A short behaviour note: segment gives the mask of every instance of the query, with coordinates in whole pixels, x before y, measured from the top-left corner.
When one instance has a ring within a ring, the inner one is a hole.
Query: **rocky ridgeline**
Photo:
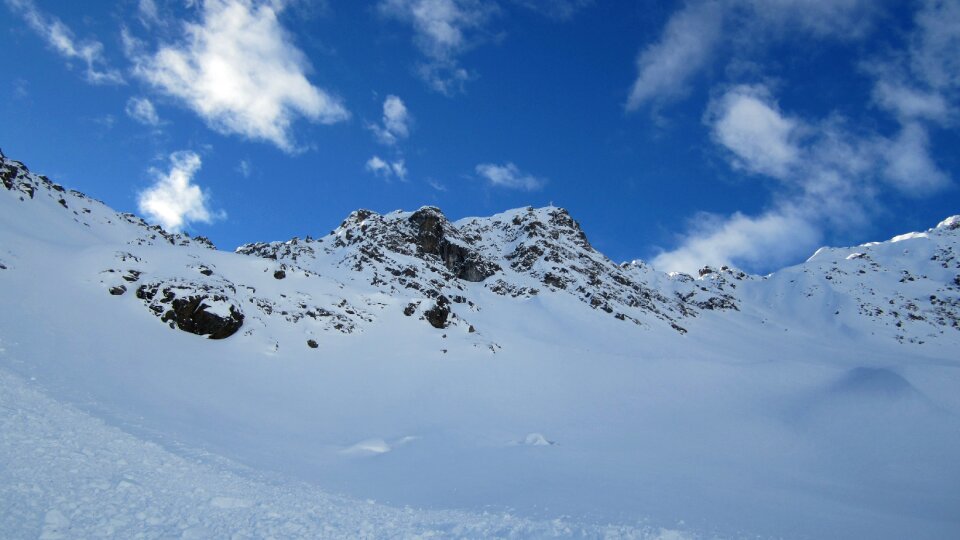
[[[571,295],[590,307],[620,320],[645,325],[650,319],[668,323],[678,331],[685,332],[679,322],[703,309],[736,309],[734,299],[710,281],[695,289],[701,294],[694,300],[661,293],[593,249],[577,222],[562,208],[519,209],[486,218],[469,218],[451,223],[437,207],[424,207],[414,212],[395,212],[383,215],[367,210],[355,211],[325,238],[294,239],[284,242],[247,244],[237,249],[238,253],[271,259],[323,273],[324,268],[336,267],[352,270],[370,285],[390,295],[407,295],[413,299],[407,310],[410,315],[420,312],[418,298],[439,300],[421,314],[433,325],[441,328],[447,322],[437,313],[457,313],[457,303],[475,308],[475,283],[498,295],[525,299],[546,292]]]
[[[830,308],[836,318],[853,315],[868,320],[874,326],[891,328],[897,341],[921,344],[930,339],[960,330],[960,253],[957,246],[960,241],[960,216],[952,216],[926,232],[903,234],[885,242],[874,242],[850,248],[822,248],[804,264],[777,272],[770,280],[789,284],[799,292],[801,297]]]
[[[328,331],[350,334],[360,330],[361,325],[375,321],[370,309],[383,308],[383,304],[368,300],[363,308],[338,295],[306,292],[311,282],[318,283],[320,278],[311,272],[282,264],[265,264],[256,275],[256,279],[239,279],[221,274],[214,263],[203,262],[202,252],[193,251],[178,259],[167,258],[164,271],[148,258],[153,252],[138,256],[126,251],[115,252],[112,268],[100,272],[100,282],[112,296],[121,296],[130,292],[154,315],[172,328],[214,339],[228,338],[243,328],[248,335],[275,322],[293,325],[305,325],[304,333],[308,335]],[[282,284],[287,278],[299,280],[297,286],[279,287],[283,292],[265,292],[257,288],[264,283]],[[333,282],[334,289],[339,289],[340,283]],[[332,285],[327,278],[323,285]]]
[[[78,191],[66,189],[43,175],[34,174],[21,162],[7,158],[0,150],[0,183],[4,188],[13,193],[24,203],[46,199],[52,201],[73,216],[73,221],[85,227],[105,232],[102,226],[106,226],[110,229],[124,228],[124,231],[115,231],[122,235],[127,243],[133,245],[154,245],[163,244],[183,246],[197,246],[209,249],[216,249],[210,240],[201,236],[193,238],[186,234],[168,232],[158,225],[151,225],[141,218],[133,214],[115,212],[100,201],[93,199]]]
[[[949,218],[931,230],[851,248],[822,248],[808,262],[761,278],[727,267],[701,269],[697,276],[661,273],[640,261],[616,265],[592,247],[579,224],[563,208],[520,208],[489,217],[449,221],[438,208],[427,206],[413,212],[376,213],[368,210],[356,210],[326,237],[244,245],[236,250],[248,264],[231,259],[222,273],[216,264],[235,255],[217,251],[206,238],[168,232],[133,215],[119,213],[81,193],[68,190],[0,153],[0,181],[15,205],[44,205],[47,218],[64,215],[80,227],[64,225],[54,233],[116,246],[114,261],[105,260],[99,281],[112,296],[137,299],[162,322],[184,331],[219,339],[289,324],[302,326],[307,337],[326,331],[354,333],[378,319],[377,312],[390,309],[439,329],[459,328],[478,345],[497,346],[469,321],[494,294],[516,303],[540,295],[563,295],[610,319],[612,324],[631,323],[646,328],[669,327],[683,335],[704,313],[743,313],[754,320],[778,319],[797,325],[791,314],[803,306],[817,321],[832,320],[835,327],[879,328],[899,341],[919,344],[960,329],[960,217]],[[0,272],[16,265],[16,253],[0,252]]]

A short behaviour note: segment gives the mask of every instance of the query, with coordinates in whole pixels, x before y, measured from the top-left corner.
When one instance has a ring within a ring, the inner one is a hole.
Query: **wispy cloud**
[[[384,16],[410,24],[414,31],[414,43],[427,58],[418,68],[418,74],[436,91],[448,95],[462,90],[463,84],[471,78],[470,72],[459,64],[459,55],[475,44],[479,34],[490,18],[499,11],[497,4],[484,0],[381,0],[378,5],[379,12]]]
[[[155,127],[160,124],[160,119],[153,104],[149,99],[140,97],[132,97],[128,99],[125,109],[126,114],[135,121],[145,125]]]
[[[58,18],[44,13],[37,8],[33,0],[5,0],[8,8],[22,16],[30,28],[44,39],[50,47],[63,57],[69,60],[80,60],[86,68],[84,72],[86,80],[92,84],[102,85],[109,84],[121,84],[125,82],[120,72],[110,67],[104,56],[104,47],[102,43],[94,39],[78,40],[70,28]]]
[[[135,60],[135,73],[161,91],[179,100],[195,112],[217,131],[270,142],[289,153],[298,148],[291,132],[293,122],[300,117],[323,124],[332,124],[346,120],[350,114],[338,98],[312,84],[307,78],[308,62],[304,54],[296,47],[278,19],[278,12],[284,8],[285,2],[262,0],[204,0],[202,7],[202,21],[184,23],[184,40],[179,43],[162,45],[154,54],[137,53],[142,45],[128,35],[125,41]]]
[[[901,192],[909,196],[920,197],[936,192],[950,183],[950,177],[937,166],[930,154],[928,130],[919,122],[911,122],[903,125],[898,135],[891,140],[883,140],[884,174],[885,178]]]
[[[709,1],[690,4],[671,17],[657,42],[647,46],[637,57],[638,75],[631,89],[626,105],[628,111],[636,110],[648,103],[672,100],[687,92],[690,79],[708,63],[720,38],[724,12],[720,2]]]
[[[586,7],[593,4],[593,0],[513,0],[514,3],[552,19],[563,21],[571,19],[577,12]]]
[[[637,76],[630,90],[626,104],[627,111],[635,111],[646,106],[659,107],[686,95],[692,80],[709,66],[720,53],[733,53],[734,60],[741,62],[750,58],[756,49],[791,36],[801,35],[842,40],[858,39],[869,31],[878,5],[868,0],[691,0],[669,18],[659,38],[643,47],[637,59]]]
[[[960,77],[960,64],[954,51],[960,46],[960,1],[926,0],[920,3],[906,48],[863,60],[861,72],[873,79],[873,101],[878,110],[888,112],[898,125],[894,130],[855,125],[836,111],[818,119],[784,111],[766,84],[729,84],[715,87],[703,118],[712,138],[733,169],[747,175],[778,179],[764,184],[772,197],[766,209],[753,215],[737,212],[725,215],[700,213],[694,216],[675,248],[661,253],[652,261],[659,269],[692,272],[704,265],[743,265],[755,270],[788,263],[809,254],[824,238],[841,229],[862,226],[881,213],[885,199],[892,196],[923,197],[937,192],[953,182],[932,157],[930,130],[955,125]],[[693,32],[696,13],[715,8],[722,11],[721,35],[702,47],[706,56],[721,61],[743,61],[755,50],[788,37],[846,40],[858,39],[870,31],[876,4],[862,0],[817,1],[813,0],[710,0],[690,3],[671,18],[661,40],[647,49],[653,60],[641,66],[639,81],[659,79],[651,66],[683,48],[670,29],[686,24]],[[650,86],[633,108],[677,97],[679,85]],[[695,68],[674,73],[679,81],[687,81],[711,62],[692,62]],[[725,60],[717,50],[727,47]],[[703,46],[701,38],[686,36]],[[740,32],[731,30],[736,22]]]
[[[512,189],[531,191],[540,189],[546,184],[546,180],[521,171],[514,163],[510,162],[502,165],[489,163],[478,164],[475,168],[476,173],[482,178],[488,182],[491,186]]]
[[[158,8],[154,0],[139,0],[138,5],[138,17],[141,23],[145,26],[152,26],[161,22]]]
[[[800,151],[796,145],[800,125],[798,121],[783,115],[764,86],[736,86],[713,102],[708,110],[707,121],[711,126],[714,139],[725,148],[732,152],[734,165],[754,173],[764,174],[778,178],[783,178],[796,163],[800,156]]]
[[[827,232],[836,227],[860,226],[868,221],[877,206],[877,196],[886,184],[909,196],[925,196],[947,185],[950,178],[939,169],[930,155],[925,130],[916,124],[906,125],[893,137],[847,130],[844,119],[834,116],[821,120],[805,120],[780,112],[767,87],[732,87],[708,107],[707,119],[715,141],[724,151],[735,169],[780,180],[771,208],[754,217],[737,212],[727,216],[700,213],[692,219],[688,230],[681,238],[677,248],[658,254],[651,263],[662,270],[692,272],[704,265],[765,266],[782,264],[811,253]]]
[[[236,168],[236,170],[239,174],[245,178],[249,178],[253,173],[253,166],[250,160],[244,159],[239,162]]]
[[[393,146],[397,144],[399,140],[409,137],[409,129],[412,118],[407,108],[401,99],[394,95],[390,95],[384,100],[382,119],[380,124],[371,124],[367,126],[374,134],[377,140],[384,145]]]
[[[213,212],[208,206],[208,196],[193,182],[193,178],[202,165],[200,156],[193,152],[183,151],[170,154],[170,170],[165,173],[155,169],[151,171],[156,180],[154,185],[140,193],[138,200],[139,211],[146,215],[148,220],[158,223],[168,230],[179,231],[192,222],[209,223],[216,219],[225,218],[224,212]]]
[[[404,159],[399,159],[395,161],[389,162],[377,156],[373,156],[365,163],[365,169],[376,176],[387,179],[396,178],[405,181],[408,174]]]

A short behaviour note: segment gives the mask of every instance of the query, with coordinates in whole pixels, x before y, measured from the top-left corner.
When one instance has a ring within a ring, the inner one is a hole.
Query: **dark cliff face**
[[[472,250],[467,247],[449,241],[445,234],[445,226],[449,229],[449,223],[439,209],[434,207],[424,207],[412,214],[409,219],[410,223],[414,225],[416,232],[416,244],[420,253],[434,255],[440,258],[446,268],[458,278],[471,282],[481,282],[493,275],[500,270],[500,266],[491,261],[485,260]]]

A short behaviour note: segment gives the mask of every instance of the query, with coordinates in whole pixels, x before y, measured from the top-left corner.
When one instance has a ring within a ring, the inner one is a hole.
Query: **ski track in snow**
[[[7,539],[128,538],[422,538],[445,537],[563,537],[665,539],[693,538],[679,531],[640,526],[584,526],[563,520],[533,521],[509,515],[400,508],[328,494],[310,485],[271,478],[216,456],[184,457],[151,442],[144,441],[68,405],[53,400],[16,375],[0,369],[0,530]]]

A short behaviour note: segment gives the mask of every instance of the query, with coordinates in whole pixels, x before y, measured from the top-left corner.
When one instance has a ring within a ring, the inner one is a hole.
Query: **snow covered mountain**
[[[949,537],[960,534],[960,417],[960,215],[948,218],[932,229],[850,248],[822,248],[805,263],[762,277],[729,268],[703,268],[697,276],[661,273],[641,262],[615,264],[593,248],[577,222],[563,208],[527,208],[450,222],[437,207],[383,214],[358,209],[326,236],[242,245],[233,252],[218,251],[208,240],[170,233],[30,172],[22,163],[0,156],[0,368],[2,396],[0,448],[0,532],[9,537],[113,534],[283,535],[263,486],[323,501],[295,516],[300,536],[354,536],[368,522],[373,536],[446,535],[603,536]],[[32,449],[49,448],[63,419],[88,428],[77,439],[90,459],[55,452],[44,462]],[[141,452],[182,463],[185,495],[166,492],[154,463],[130,468]],[[69,472],[87,461],[98,464],[93,480]],[[238,476],[229,485],[212,481],[220,470]],[[166,519],[144,511],[155,505],[171,508]],[[139,486],[139,498],[121,492],[124,482]],[[383,500],[374,513],[360,499]],[[231,529],[241,518],[250,530]]]

